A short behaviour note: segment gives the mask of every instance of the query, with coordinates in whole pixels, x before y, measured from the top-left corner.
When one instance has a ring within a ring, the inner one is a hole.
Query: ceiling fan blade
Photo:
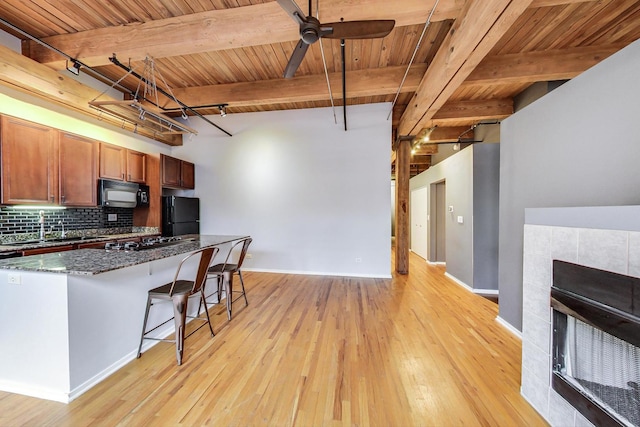
[[[367,20],[363,21],[352,21],[329,23],[321,25],[321,36],[333,39],[360,39],[379,38],[384,37],[390,33],[395,26],[395,20]]]
[[[284,74],[284,78],[292,78],[300,65],[308,49],[309,45],[300,40],[295,48],[285,69]]]
[[[299,7],[294,0],[277,0],[278,4],[300,25],[306,22],[305,15]]]

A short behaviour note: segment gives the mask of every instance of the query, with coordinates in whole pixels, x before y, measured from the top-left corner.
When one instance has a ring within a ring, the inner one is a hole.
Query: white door
[[[428,251],[428,226],[427,222],[428,208],[428,193],[427,186],[411,191],[410,205],[411,213],[411,250],[426,260]]]

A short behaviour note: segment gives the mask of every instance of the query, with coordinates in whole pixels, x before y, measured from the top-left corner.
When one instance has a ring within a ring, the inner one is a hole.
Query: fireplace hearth
[[[552,388],[586,418],[596,425],[629,426],[640,427],[640,283],[640,279],[620,274],[562,261],[553,260],[553,284],[551,288],[551,305],[553,309]]]

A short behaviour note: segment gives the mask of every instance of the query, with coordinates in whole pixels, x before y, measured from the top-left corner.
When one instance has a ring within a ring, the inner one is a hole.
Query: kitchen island
[[[69,402],[136,357],[145,309],[148,290],[172,280],[179,262],[186,254],[203,247],[219,246],[225,254],[225,246],[246,236],[203,235],[174,245],[140,251],[108,251],[101,249],[86,249],[0,260],[0,390],[17,393],[63,402]],[[172,309],[169,303],[166,307],[156,306],[149,315],[149,326],[157,325],[172,317]],[[173,332],[173,324],[170,322],[157,330],[155,336],[164,337]],[[184,274],[195,275],[196,264],[185,266]],[[143,351],[157,342],[145,341]],[[191,314],[197,310],[197,304],[192,304]]]

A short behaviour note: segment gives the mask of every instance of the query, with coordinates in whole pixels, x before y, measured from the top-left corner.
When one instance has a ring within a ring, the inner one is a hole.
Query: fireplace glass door
[[[552,387],[596,426],[640,426],[640,278],[628,276],[562,261],[553,260],[553,284],[551,288],[551,305],[553,309],[553,338]]]
[[[563,377],[584,394],[595,400],[609,412],[616,415],[623,424],[640,427],[640,349],[626,342],[567,315],[564,358],[556,368]]]

